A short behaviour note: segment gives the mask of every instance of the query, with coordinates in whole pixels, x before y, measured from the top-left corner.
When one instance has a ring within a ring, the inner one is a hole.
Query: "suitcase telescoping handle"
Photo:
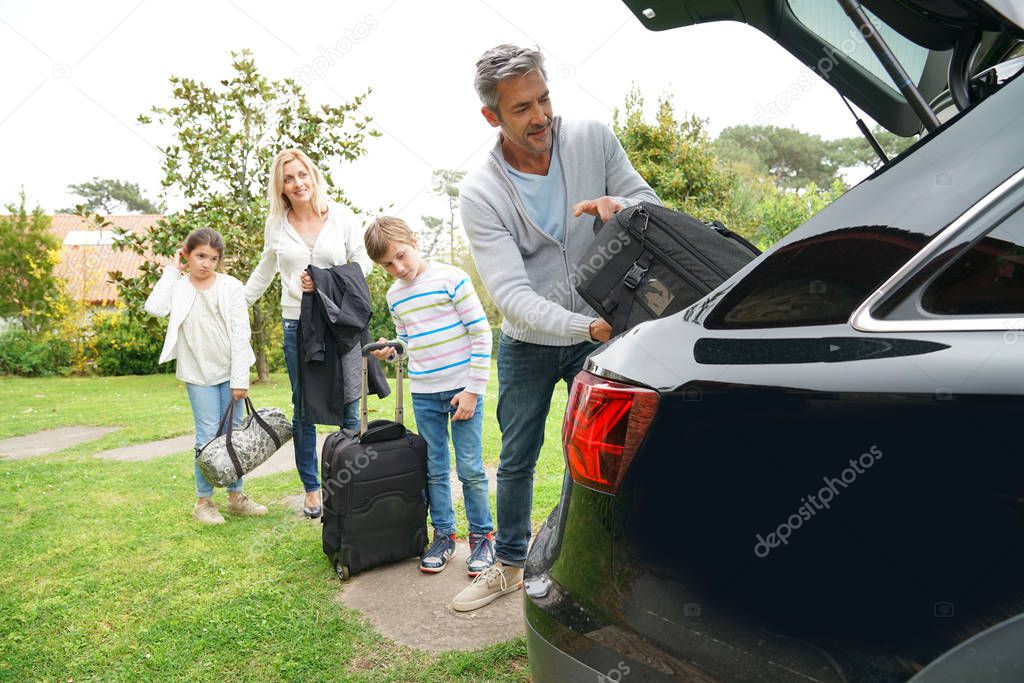
[[[396,371],[396,399],[395,422],[404,426],[403,389],[403,357],[407,356],[407,344],[399,338],[387,341],[370,343],[362,347],[362,384],[360,414],[360,434],[366,433],[368,422],[368,358],[371,351],[387,348],[393,348],[397,354]]]

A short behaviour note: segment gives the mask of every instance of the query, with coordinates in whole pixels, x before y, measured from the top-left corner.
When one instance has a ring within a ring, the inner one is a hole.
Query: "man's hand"
[[[600,342],[606,342],[610,339],[612,331],[611,325],[608,322],[601,318],[597,318],[592,321],[589,328],[591,339]]]
[[[307,271],[303,271],[300,276],[300,285],[303,292],[311,292],[315,291],[315,287],[311,277]]]
[[[478,399],[478,395],[464,390],[451,399],[451,406],[456,409],[451,418],[452,421],[465,420],[472,418],[474,414]]]
[[[374,350],[370,352],[372,355],[380,360],[392,360],[396,352],[394,348],[390,347]],[[377,340],[378,343],[384,343],[388,341],[386,338],[382,337]]]
[[[247,398],[248,394],[247,389],[242,389],[232,388],[232,399],[235,401],[241,400]]]
[[[606,222],[611,219],[614,214],[622,210],[624,206],[609,196],[605,196],[595,199],[582,201],[573,206],[573,217],[578,217],[584,213],[600,217],[602,222]]]

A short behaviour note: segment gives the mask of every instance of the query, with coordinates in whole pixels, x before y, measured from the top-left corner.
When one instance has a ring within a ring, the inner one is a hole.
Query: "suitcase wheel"
[[[345,581],[351,577],[349,566],[345,565],[335,565],[335,570],[338,577],[340,581]]]

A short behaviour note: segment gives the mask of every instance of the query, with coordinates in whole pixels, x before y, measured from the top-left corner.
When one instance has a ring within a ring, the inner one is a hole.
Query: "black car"
[[[1024,78],[1020,78],[1024,7],[1008,0],[838,0],[626,0],[636,17],[654,31],[719,19],[743,20],[768,34],[888,129],[922,138],[698,302],[677,315],[636,326],[593,355],[573,386],[562,432],[568,472],[559,504],[536,536],[527,561],[525,606],[530,664],[537,681],[1024,681],[1024,440],[1016,429],[1024,423]]]

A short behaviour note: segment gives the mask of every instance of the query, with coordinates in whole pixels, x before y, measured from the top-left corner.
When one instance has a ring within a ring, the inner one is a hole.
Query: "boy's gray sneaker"
[[[495,556],[492,533],[471,533],[469,535],[470,553],[467,559],[467,576],[475,578],[495,563]]]
[[[449,560],[455,552],[455,535],[445,535],[439,534],[435,529],[433,542],[421,559],[420,570],[425,573],[438,573],[444,570]]]
[[[489,604],[497,598],[520,589],[523,584],[523,568],[507,566],[498,561],[474,579],[472,583],[458,594],[453,600],[452,605],[454,610],[462,612],[474,610]]]

